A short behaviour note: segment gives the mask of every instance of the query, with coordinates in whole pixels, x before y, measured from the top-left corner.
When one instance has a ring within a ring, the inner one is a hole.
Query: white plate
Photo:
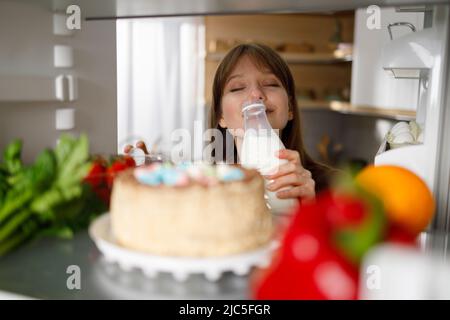
[[[146,276],[155,277],[160,272],[168,272],[173,274],[174,278],[180,281],[186,280],[190,274],[204,274],[208,280],[215,281],[219,279],[224,272],[233,272],[238,275],[245,275],[249,273],[252,267],[266,267],[269,263],[273,252],[278,246],[276,240],[259,249],[244,253],[220,257],[200,258],[195,258],[164,256],[154,255],[129,249],[120,245],[115,241],[110,228],[110,215],[106,213],[94,220],[89,228],[89,233],[98,248],[102,253],[107,261],[118,263],[123,270],[130,270],[134,268],[141,269]]]

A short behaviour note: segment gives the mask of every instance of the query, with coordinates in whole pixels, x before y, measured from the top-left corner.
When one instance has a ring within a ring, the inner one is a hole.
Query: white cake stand
[[[188,278],[190,274],[204,274],[209,281],[217,281],[224,272],[232,272],[238,275],[247,275],[253,267],[267,267],[274,250],[278,247],[278,241],[273,241],[268,245],[255,250],[240,254],[219,257],[201,258],[193,258],[166,256],[153,255],[125,248],[115,241],[110,228],[110,215],[106,213],[94,220],[89,228],[89,232],[90,236],[107,261],[112,262],[116,262],[123,270],[130,270],[134,268],[141,269],[144,274],[149,277],[155,277],[161,272],[167,272],[172,274],[177,281],[184,281]]]

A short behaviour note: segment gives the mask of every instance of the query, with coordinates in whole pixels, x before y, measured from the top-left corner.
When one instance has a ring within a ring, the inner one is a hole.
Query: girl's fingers
[[[138,141],[136,144],[136,148],[142,149],[146,155],[147,154],[148,154],[147,148],[145,143],[142,141]],[[128,144],[124,147],[124,151],[122,151],[126,154],[130,153],[133,148],[133,146]]]
[[[267,179],[272,180],[277,178],[281,176],[287,175],[287,174],[299,171],[299,169],[298,165],[297,165],[292,162],[288,162],[278,167],[276,172],[273,174],[266,177]]]
[[[280,166],[277,171],[274,174],[264,177],[269,180],[273,180],[278,178],[284,175],[286,175],[290,173],[294,173],[296,172],[303,176],[307,178],[312,178],[312,175],[310,171],[305,169],[302,167],[293,163],[294,162],[290,162]]]
[[[301,164],[300,155],[298,151],[286,149],[280,149],[277,154],[280,159],[285,159],[296,164],[299,164],[301,167]]]
[[[279,199],[283,199],[294,198],[300,197],[300,195],[302,192],[302,188],[301,186],[297,186],[288,190],[285,190],[277,192],[276,195]]]
[[[280,189],[281,188],[289,186],[298,186],[304,184],[308,181],[308,178],[304,176],[297,172],[287,174],[279,177],[272,182],[268,185],[267,184],[267,189],[270,191],[276,191]]]
[[[139,141],[136,143],[136,147],[141,149],[143,150],[145,154],[149,154],[148,150],[147,149],[146,145],[143,141]]]
[[[312,175],[311,171],[304,169],[301,174],[311,179],[312,179]]]
[[[277,195],[280,199],[295,198],[301,198],[302,200],[309,199],[313,199],[315,196],[315,184],[310,171],[303,169],[299,152],[294,150],[282,149],[277,154],[280,159],[285,159],[289,161],[288,163],[281,165],[276,173],[266,177],[266,178],[274,181],[267,186],[268,191],[277,191]],[[278,191],[279,189],[290,187],[286,190]]]
[[[315,195],[314,184],[308,184],[300,186],[299,186],[291,188],[292,189],[280,191],[276,193],[276,196],[281,199],[296,198],[300,198],[303,200],[314,199]]]
[[[131,145],[126,145],[123,150],[124,153],[127,154],[132,150],[133,146]]]

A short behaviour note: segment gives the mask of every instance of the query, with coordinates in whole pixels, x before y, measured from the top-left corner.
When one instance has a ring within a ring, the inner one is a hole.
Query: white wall
[[[47,77],[54,77],[62,71],[53,67],[53,44],[67,44],[74,48],[74,67],[69,72],[77,76],[79,97],[75,102],[10,102],[0,101],[0,150],[4,149],[8,142],[15,138],[22,138],[24,142],[23,159],[27,162],[32,161],[38,152],[46,147],[53,147],[61,131],[55,130],[55,109],[71,107],[75,109],[75,129],[71,133],[86,132],[90,139],[92,153],[115,153],[117,144],[116,49],[116,34],[115,21],[83,21],[80,29],[71,37],[53,35],[53,18],[51,10],[38,3],[3,0],[0,4],[0,76],[4,78],[10,75],[29,75]]]
[[[382,108],[387,108],[416,110],[417,106],[418,92],[418,80],[408,79],[395,79],[386,73],[382,68],[381,59],[383,46],[390,41],[389,35],[387,29],[388,23],[401,22],[410,22],[419,30],[423,29],[423,13],[413,13],[395,12],[395,8],[382,8],[380,16],[381,24],[381,29],[369,29],[366,24],[367,18],[371,15],[366,13],[366,9],[357,9],[355,16],[354,47],[354,56],[352,68],[352,82],[351,103],[358,105],[367,105]],[[412,32],[408,27],[393,27],[392,29],[394,38]]]

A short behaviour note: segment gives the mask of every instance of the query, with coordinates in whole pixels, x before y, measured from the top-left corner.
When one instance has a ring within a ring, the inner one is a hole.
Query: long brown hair
[[[269,47],[262,44],[252,43],[248,43],[239,45],[230,50],[220,63],[214,77],[212,104],[210,112],[210,128],[214,128],[220,130],[225,141],[227,132],[226,128],[222,128],[219,124],[222,114],[221,102],[226,81],[241,57],[245,55],[249,57],[259,68],[267,68],[277,77],[282,84],[288,95],[289,108],[293,115],[293,119],[288,121],[287,125],[281,132],[281,139],[287,149],[295,150],[299,152],[303,167],[311,172],[316,184],[316,193],[329,186],[330,175],[332,170],[331,168],[315,161],[309,156],[305,149],[301,131],[301,124],[296,95],[295,84],[291,71],[283,59],[273,50]],[[223,156],[225,161],[226,151],[226,146],[224,142]],[[236,148],[234,148],[234,155],[236,158]]]

